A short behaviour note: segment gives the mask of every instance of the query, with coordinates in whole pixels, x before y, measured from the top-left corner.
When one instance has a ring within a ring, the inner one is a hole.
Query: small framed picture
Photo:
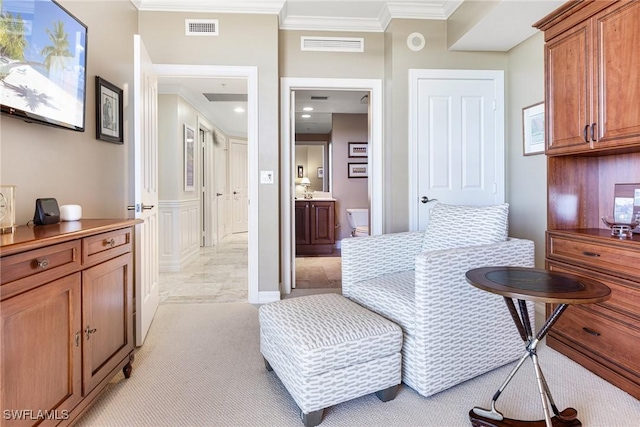
[[[317,178],[319,179],[323,179],[324,177],[324,168],[322,167],[318,167],[317,170]]]
[[[195,130],[185,124],[184,127],[184,192],[195,191],[194,159],[195,155]]]
[[[348,158],[368,158],[368,142],[348,142]]]
[[[118,144],[123,144],[123,130],[122,126],[123,118],[123,90],[96,75],[96,138],[102,140]]]
[[[522,116],[523,122],[523,133],[524,155],[532,155],[544,153],[545,147],[545,122],[544,101],[524,108]]]
[[[299,178],[303,178],[304,176],[304,169],[303,165],[298,165],[297,168],[297,177]]]
[[[348,163],[348,178],[368,178],[368,163]]]

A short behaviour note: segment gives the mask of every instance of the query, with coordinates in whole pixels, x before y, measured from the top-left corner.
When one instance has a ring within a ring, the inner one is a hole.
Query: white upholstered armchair
[[[402,369],[402,381],[423,396],[429,396],[508,363],[522,356],[523,344],[502,297],[475,288],[466,281],[465,274],[470,269],[494,265],[534,267],[534,245],[532,241],[506,237],[508,205],[498,205],[484,208],[455,206],[439,204],[433,209],[429,225],[425,231],[399,233],[376,236],[351,238],[342,240],[342,291],[344,296],[400,325],[404,334]],[[481,209],[489,212],[488,222],[498,213],[497,228],[483,223],[475,218],[473,235],[463,232],[459,235],[450,233],[466,221],[465,215],[482,215]],[[478,223],[491,229],[487,233],[475,227]],[[533,304],[528,304],[530,315],[533,320]],[[453,228],[447,228],[451,219],[457,223]]]

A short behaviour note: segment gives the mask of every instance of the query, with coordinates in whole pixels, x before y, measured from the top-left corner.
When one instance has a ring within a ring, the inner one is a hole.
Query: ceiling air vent
[[[355,53],[364,52],[364,38],[327,37],[313,37],[301,36],[301,51],[314,51],[337,52],[351,52]]]
[[[218,20],[214,19],[185,19],[185,34],[188,36],[218,36]]]

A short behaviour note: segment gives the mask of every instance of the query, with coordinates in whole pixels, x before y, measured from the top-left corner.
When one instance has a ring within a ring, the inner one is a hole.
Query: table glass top
[[[485,276],[487,279],[495,283],[509,287],[512,287],[522,291],[534,291],[552,293],[559,293],[580,291],[585,289],[585,285],[581,281],[566,277],[556,275],[534,270],[498,270],[489,272]]]

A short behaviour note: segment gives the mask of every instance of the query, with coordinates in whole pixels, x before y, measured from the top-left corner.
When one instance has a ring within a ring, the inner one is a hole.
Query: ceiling
[[[564,3],[565,0],[390,0],[384,1],[376,0],[130,0],[139,10],[197,12],[279,14],[280,29],[382,32],[393,18],[450,20],[457,28],[463,28],[456,40],[450,42],[452,50],[493,51],[507,51],[537,32],[531,25]],[[235,94],[246,94],[246,81],[240,80],[159,77],[159,93],[179,93],[205,114],[226,133],[237,136],[246,136],[246,102],[220,101],[210,102],[201,94],[206,93]],[[363,93],[353,92],[339,93],[335,92],[330,95],[330,101],[312,105],[316,114],[304,121],[297,119],[296,130],[313,133],[326,133],[329,114],[333,112],[366,112],[366,105],[361,103]],[[244,107],[245,113],[233,112],[237,106]],[[325,112],[329,106],[334,109]]]

